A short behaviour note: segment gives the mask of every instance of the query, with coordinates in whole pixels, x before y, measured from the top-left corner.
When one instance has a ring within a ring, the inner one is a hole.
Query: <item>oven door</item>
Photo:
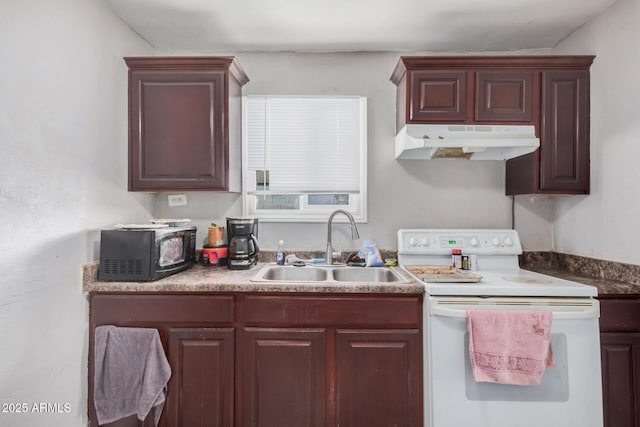
[[[477,427],[515,427],[564,426],[599,427],[603,426],[599,338],[599,306],[597,300],[586,298],[519,298],[497,297],[486,298],[468,297],[430,297],[425,307],[425,426],[430,427],[471,425]],[[545,370],[541,384],[536,386],[519,386],[474,382],[468,352],[468,336],[466,322],[466,309],[513,310],[553,310],[552,331],[552,346],[556,366]]]

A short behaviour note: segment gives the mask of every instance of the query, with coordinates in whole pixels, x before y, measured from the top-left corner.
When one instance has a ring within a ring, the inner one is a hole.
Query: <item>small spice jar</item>
[[[470,268],[469,255],[462,255],[462,269],[465,270],[469,270]]]
[[[462,250],[460,249],[452,249],[452,267],[460,269],[462,268]]]

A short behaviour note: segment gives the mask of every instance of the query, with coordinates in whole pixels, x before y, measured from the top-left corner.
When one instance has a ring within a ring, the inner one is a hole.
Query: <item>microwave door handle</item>
[[[558,320],[579,320],[595,318],[599,318],[599,305],[596,303],[582,309],[569,311],[557,311],[551,310],[553,313],[553,319]],[[466,318],[466,308],[451,308],[435,305],[431,305],[430,310],[430,315],[435,316],[462,318]],[[527,310],[535,310],[536,306],[532,306]],[[538,307],[538,309],[545,309],[544,307]]]

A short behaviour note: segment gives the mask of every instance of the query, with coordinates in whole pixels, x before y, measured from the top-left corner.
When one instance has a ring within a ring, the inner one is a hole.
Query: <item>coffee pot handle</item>
[[[250,237],[254,244],[254,254],[257,254],[259,252],[259,248],[257,240],[254,235],[255,234],[251,234]]]

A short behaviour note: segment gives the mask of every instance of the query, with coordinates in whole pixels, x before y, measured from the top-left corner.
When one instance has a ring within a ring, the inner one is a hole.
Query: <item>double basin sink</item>
[[[294,282],[298,283],[311,282],[317,283],[336,282],[385,283],[395,282],[396,283],[406,283],[410,282],[392,269],[384,267],[376,267],[368,268],[339,265],[325,266],[302,266],[304,267],[292,266],[266,265],[250,280],[256,282]]]

